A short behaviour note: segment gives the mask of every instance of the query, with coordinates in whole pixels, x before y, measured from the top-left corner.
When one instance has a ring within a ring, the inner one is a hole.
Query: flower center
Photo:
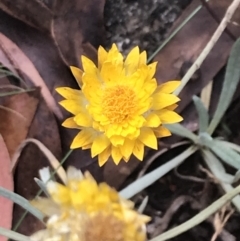
[[[114,217],[115,216],[109,215],[106,216],[104,215],[99,214],[94,217],[92,217],[86,225],[85,231],[83,234],[83,240],[86,241],[128,241],[124,239],[124,223]]]
[[[103,97],[102,108],[103,106],[103,114],[109,119],[111,123],[121,123],[125,121],[134,114],[137,105],[136,96],[135,92],[130,88],[127,86],[122,86],[118,85],[110,88],[107,88]]]

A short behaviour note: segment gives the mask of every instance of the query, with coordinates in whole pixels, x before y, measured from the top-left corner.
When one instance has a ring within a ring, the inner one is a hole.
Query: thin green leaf
[[[153,171],[145,175],[139,179],[135,181],[121,191],[120,190],[120,195],[125,198],[128,199],[132,197],[146,188],[152,184],[167,173],[183,162],[183,161],[195,152],[198,148],[195,146],[191,146],[186,150],[179,155],[174,158],[156,169]]]
[[[240,37],[235,43],[232,48],[228,62],[224,81],[217,108],[215,112],[212,120],[209,126],[208,131],[208,132],[211,136],[212,134],[218,125],[224,114],[229,106],[233,96],[235,92],[240,79],[240,67],[239,69],[240,63]]]
[[[179,124],[164,124],[165,127],[170,130],[170,132],[179,136],[190,139],[191,140],[195,143],[198,138],[196,135],[183,126]]]
[[[240,155],[235,151],[217,140],[211,140],[211,141],[206,139],[205,144],[208,148],[212,150],[220,159],[229,165],[237,169],[238,171],[240,168]]]
[[[236,144],[230,142],[219,140],[219,142],[220,142],[226,146],[234,150],[239,153],[240,153],[240,146]]]
[[[240,195],[236,195],[231,201],[232,203],[235,207],[238,212],[240,212]],[[225,183],[221,183],[221,185],[224,191],[227,193],[233,190],[234,188],[231,184]]]
[[[230,200],[240,193],[240,185],[235,188],[227,193],[205,209],[195,216],[184,223],[150,240],[151,241],[164,241],[172,238],[175,237],[180,234],[183,233],[199,224],[205,220],[220,209],[222,207],[227,204]]]
[[[232,183],[234,183],[240,180],[240,170],[238,170],[235,174],[234,179]]]
[[[0,187],[0,196],[2,196],[11,200],[15,203],[19,205],[26,210],[32,214],[41,221],[43,221],[43,217],[44,217],[42,213],[37,209],[32,206],[29,201],[24,198],[21,196],[6,189],[2,187]]]
[[[193,96],[193,101],[195,105],[198,115],[199,119],[199,133],[203,132],[207,132],[206,131],[208,127],[209,121],[209,116],[207,110],[203,104],[200,98],[196,96]]]
[[[10,239],[18,241],[31,241],[30,237],[26,236],[16,232],[0,227],[0,235],[4,236]]]
[[[225,169],[223,165],[220,161],[211,151],[204,149],[202,152],[204,160],[208,167],[217,179],[221,182],[229,183],[229,184],[233,183],[234,179],[234,176],[227,173],[226,173]]]
[[[156,50],[153,54],[149,57],[147,62],[149,63],[150,61],[154,59],[154,57],[158,54],[160,50],[164,48],[171,39],[186,25],[196,14],[202,7],[202,5],[199,6],[189,15],[188,16],[172,33],[170,35]]]
[[[143,200],[140,206],[139,205],[138,211],[139,213],[143,213],[147,205],[149,198],[147,195]]]

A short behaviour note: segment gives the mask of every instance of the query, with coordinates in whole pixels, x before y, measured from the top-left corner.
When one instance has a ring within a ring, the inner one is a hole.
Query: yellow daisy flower
[[[99,165],[102,166],[111,155],[114,161],[117,165],[122,158],[127,162],[133,153],[139,160],[143,159],[145,145],[153,149],[157,149],[157,138],[172,135],[162,124],[167,124],[179,122],[183,119],[174,111],[180,98],[171,93],[179,86],[180,81],[171,81],[158,86],[154,76],[156,69],[156,62],[148,65],[145,51],[140,53],[137,46],[127,55],[125,62],[122,55],[119,51],[114,43],[108,53],[100,46],[98,50],[98,67],[92,61],[84,56],[82,58],[83,71],[75,67],[70,68],[79,85],[81,90],[72,89],[67,87],[60,87],[55,90],[66,99],[59,103],[68,111],[71,112],[74,116],[64,121],[62,125],[69,128],[77,128],[81,130],[72,142],[71,149],[79,148],[86,149],[91,148],[91,154],[93,158],[98,155]]]
[[[39,231],[31,236],[31,240],[36,241],[97,241],[146,241],[146,234],[145,225],[151,218],[140,214],[133,210],[133,203],[128,200],[122,199],[116,191],[108,186],[105,182],[98,185],[91,175],[87,172],[83,175],[73,167],[70,167],[67,172],[67,183],[64,185],[51,181],[46,184],[47,190],[50,194],[50,198],[43,198],[32,201],[33,205],[41,210],[49,218],[46,224],[46,229]]]

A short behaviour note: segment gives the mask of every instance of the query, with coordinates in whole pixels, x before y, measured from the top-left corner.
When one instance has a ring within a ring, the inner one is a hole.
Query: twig
[[[237,195],[240,193],[240,185],[239,185],[220,198],[195,216],[182,224],[174,228],[173,228],[166,232],[150,240],[151,241],[164,241],[174,237],[194,227],[199,224],[218,211],[221,207],[225,205],[232,199]]]
[[[228,8],[225,15],[217,29],[208,43],[202,52],[194,63],[182,79],[181,84],[178,88],[174,93],[174,94],[179,95],[179,94],[191,78],[195,71],[200,68],[201,65],[218,40],[225,29],[228,23],[232,17],[238,7],[240,3],[240,0],[234,0],[230,6]]]
[[[208,180],[194,176],[190,176],[181,174],[178,172],[178,168],[177,166],[174,170],[174,173],[178,178],[189,181],[201,183],[204,183]]]
[[[207,10],[209,13],[218,24],[220,23],[220,19],[219,18],[214,11],[209,5],[209,3],[204,0],[200,0],[202,4]],[[232,40],[236,41],[236,37],[231,33],[227,27],[226,28],[224,31],[232,38]]]

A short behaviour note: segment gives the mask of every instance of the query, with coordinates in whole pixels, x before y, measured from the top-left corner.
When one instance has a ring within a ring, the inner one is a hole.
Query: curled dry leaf
[[[47,86],[37,70],[33,64],[30,60],[19,47],[8,38],[4,35],[0,33],[0,48],[11,61],[14,67],[18,69],[21,73],[25,74],[32,82],[35,86],[40,87],[41,87],[41,93],[48,106],[59,119],[62,119],[62,114],[60,110],[58,105],[54,99]]]
[[[52,16],[52,12],[49,5],[44,4],[44,1],[40,0],[33,0],[29,1],[21,0],[14,1],[8,0],[1,0],[0,3],[0,9],[1,9],[10,15],[28,24],[33,27],[34,27],[43,31],[49,31],[50,27],[50,23]]]
[[[53,169],[56,170],[56,173],[63,183],[66,183],[67,181],[66,173],[58,160],[48,148],[41,142],[36,139],[32,138],[27,138],[29,139],[24,140],[18,148],[14,154],[12,160],[11,170],[13,171],[15,169],[17,162],[18,158],[19,158],[24,147],[28,145],[30,143],[34,143],[41,151],[45,156],[49,162],[50,166],[52,166]]]
[[[105,1],[103,0],[74,0],[70,1],[66,0],[56,0],[55,8],[54,9],[55,15],[52,20],[51,29],[51,33],[54,40],[64,61],[68,65],[74,65],[79,66],[79,56],[84,52],[84,48],[83,44],[88,42],[97,47],[104,42],[104,37],[103,16],[103,12]]]
[[[1,165],[0,172],[0,186],[5,188],[11,191],[13,191],[13,181],[12,174],[10,170],[11,163],[8,151],[3,139],[1,135],[0,136],[0,167]],[[12,215],[13,205],[12,201],[9,200],[0,196],[0,206],[1,214],[0,223],[0,227],[3,227],[7,229],[11,229],[12,219]],[[6,237],[0,236],[0,241],[5,241],[9,240]]]
[[[10,157],[12,157],[17,148],[23,140],[27,137],[29,129],[38,106],[40,93],[40,89],[37,89],[32,91],[3,97],[0,98],[0,132],[4,140],[9,152]],[[1,92],[6,92],[6,89],[1,89]]]
[[[39,191],[38,185],[34,182],[34,178],[39,176],[39,170],[44,167],[50,166],[49,161],[36,144],[30,143],[24,147],[18,160],[15,170],[15,192],[29,200],[32,200]],[[56,158],[56,159],[61,160],[62,156],[61,143],[58,126],[55,118],[53,114],[47,107],[45,101],[40,101],[35,115],[31,125],[29,129],[28,138],[32,138],[36,139],[42,143],[47,147]],[[42,228],[42,224],[38,221],[31,215],[27,215],[24,219],[19,228],[18,231],[26,235],[30,235],[35,232]],[[24,212],[20,207],[16,206],[14,209],[13,218],[13,225],[15,225],[22,216]]]
[[[12,16],[41,31],[47,33],[51,33],[53,39],[59,51],[59,53],[63,61],[68,65],[75,65],[79,66],[79,57],[84,48],[81,44],[89,43],[95,47],[103,43],[105,34],[103,24],[103,12],[105,1],[103,0],[70,0],[72,1],[64,0],[47,1],[37,0],[26,1],[24,0],[15,0],[14,2],[10,0],[2,0],[0,3],[0,9]]]

